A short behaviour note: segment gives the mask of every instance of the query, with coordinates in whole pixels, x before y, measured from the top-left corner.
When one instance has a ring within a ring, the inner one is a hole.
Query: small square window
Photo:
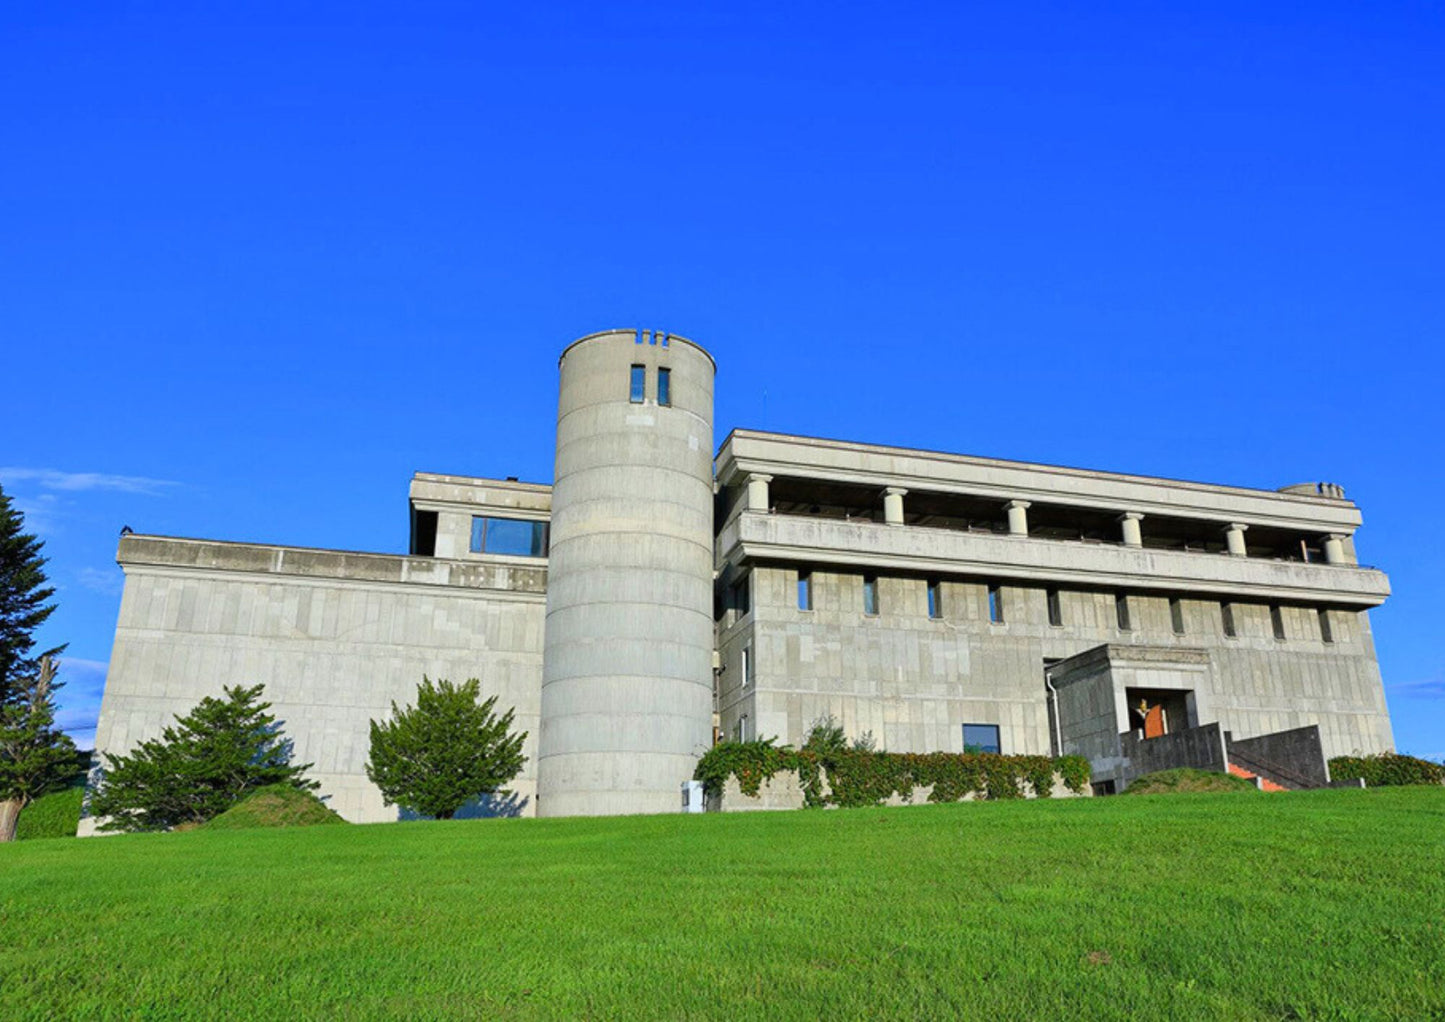
[[[1327,644],[1332,644],[1334,641],[1333,631],[1329,611],[1323,608],[1318,610],[1318,616],[1320,632],[1322,641]]]
[[[1173,634],[1181,636],[1185,634],[1185,626],[1182,607],[1182,601],[1178,598],[1170,598],[1169,604]]]
[[[797,582],[797,608],[802,611],[811,611],[813,607],[813,592],[811,572],[807,571],[799,571]]]
[[[1221,615],[1224,635],[1227,637],[1237,637],[1237,631],[1233,605],[1227,602],[1221,603]]]
[[[1060,592],[1056,589],[1049,589],[1046,593],[1048,616],[1048,621],[1051,626],[1058,627],[1063,625]]]
[[[657,392],[657,402],[659,406],[671,406],[670,391],[670,368],[660,367],[658,371]]]
[[[998,725],[986,724],[965,724],[962,726],[964,748],[965,752],[986,753],[1001,754],[1000,731]]]
[[[989,585],[987,593],[989,618],[992,623],[1004,623],[1004,608],[1001,589],[998,585]]]
[[[646,370],[644,365],[632,365],[630,381],[630,403],[642,403],[645,399]]]
[[[879,612],[878,585],[876,576],[865,576],[863,580],[863,610],[865,615],[872,616],[877,616]]]
[[[927,597],[928,617],[937,620],[943,617],[941,586],[937,580],[930,580],[927,584]]]

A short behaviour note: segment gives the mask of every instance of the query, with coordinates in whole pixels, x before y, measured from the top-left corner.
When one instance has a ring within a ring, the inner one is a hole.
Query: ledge
[[[281,576],[338,582],[386,583],[498,591],[543,598],[546,590],[547,569],[485,560],[452,560],[423,557],[128,534],[121,538],[116,559],[123,569],[181,569],[216,574],[234,573],[256,576]]]
[[[956,531],[915,526],[893,526],[747,511],[736,516],[718,537],[717,553],[720,564],[734,557],[920,573],[963,575],[1073,587],[1165,592],[1254,601],[1282,601],[1362,608],[1377,606],[1391,593],[1386,575],[1376,569],[1243,558],[1219,554],[1174,551]]]

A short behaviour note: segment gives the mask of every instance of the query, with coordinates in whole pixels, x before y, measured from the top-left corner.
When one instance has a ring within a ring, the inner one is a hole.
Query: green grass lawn
[[[1216,794],[928,806],[914,808],[581,820],[487,821],[224,831],[0,845],[0,1015],[20,1017],[421,1017],[810,1019],[815,1018],[1438,1018],[1445,1014],[1445,789],[1416,788],[1261,795]]]

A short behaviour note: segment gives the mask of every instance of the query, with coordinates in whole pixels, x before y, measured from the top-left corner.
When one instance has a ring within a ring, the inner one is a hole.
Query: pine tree
[[[266,712],[272,704],[260,701],[264,686],[223,688],[224,698],[207,697],[173,726],[165,728],[161,738],[143,742],[129,755],[106,755],[100,783],[89,799],[88,813],[103,820],[100,830],[153,831],[206,822],[226,810],[257,788],[282,782],[307,791],[320,786],[302,776],[313,764],[291,765],[291,740],[283,738],[276,717]]]
[[[474,678],[458,686],[442,679],[435,685],[425,677],[418,690],[416,706],[400,709],[392,702],[392,719],[386,723],[370,722],[370,756],[366,768],[368,777],[380,788],[387,805],[398,804],[417,813],[448,820],[468,801],[483,795],[496,793],[519,773],[526,760],[521,751],[527,732],[511,735],[514,709],[498,717],[493,714],[496,695],[478,704],[480,681]]]
[[[0,706],[0,842],[13,842],[20,812],[32,801],[67,784],[76,772],[76,751],[70,738],[54,728],[55,715],[53,701],[54,660],[43,657],[33,682],[15,698]]]
[[[0,706],[24,699],[38,677],[40,661],[45,657],[58,657],[64,646],[36,653],[33,633],[56,610],[51,601],[55,590],[48,586],[44,567],[47,561],[41,554],[42,543],[32,534],[24,532],[23,515],[14,508],[9,497],[0,488]]]

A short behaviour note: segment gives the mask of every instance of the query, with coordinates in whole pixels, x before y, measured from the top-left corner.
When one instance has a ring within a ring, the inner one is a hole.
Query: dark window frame
[[[797,574],[797,607],[799,611],[811,612],[814,608],[814,597],[811,570],[800,569]]]
[[[1277,604],[1270,604],[1269,609],[1273,636],[1276,641],[1287,641],[1287,634],[1281,606]]]
[[[932,620],[942,620],[944,615],[941,582],[935,579],[926,581],[927,591],[927,605],[928,617]]]
[[[1046,594],[1046,601],[1048,617],[1048,622],[1051,627],[1063,627],[1063,621],[1061,595],[1059,589],[1047,589]]]
[[[1330,611],[1326,608],[1318,608],[1317,613],[1319,624],[1321,639],[1324,644],[1334,644],[1335,640],[1333,627],[1330,616]]]
[[[646,366],[642,364],[632,364],[630,370],[629,397],[630,403],[635,404],[645,403],[646,397]]]
[[[1170,597],[1169,602],[1172,631],[1177,637],[1186,635],[1186,630],[1181,597]]]
[[[1116,615],[1116,624],[1120,632],[1133,632],[1131,609],[1129,602],[1129,595],[1125,593],[1116,593],[1114,598]]]
[[[862,598],[864,615],[868,617],[880,617],[881,605],[877,575],[863,575],[863,581]]]
[[[989,620],[993,624],[1001,624],[1005,623],[1006,618],[1001,586],[997,584],[989,584],[987,588],[987,600]]]
[[[1221,619],[1224,635],[1228,638],[1238,638],[1238,629],[1234,611],[1234,604],[1230,601],[1222,601],[1220,605],[1221,611]]]
[[[670,391],[670,367],[659,367],[657,378],[657,404],[661,407],[670,407],[672,403]]]

